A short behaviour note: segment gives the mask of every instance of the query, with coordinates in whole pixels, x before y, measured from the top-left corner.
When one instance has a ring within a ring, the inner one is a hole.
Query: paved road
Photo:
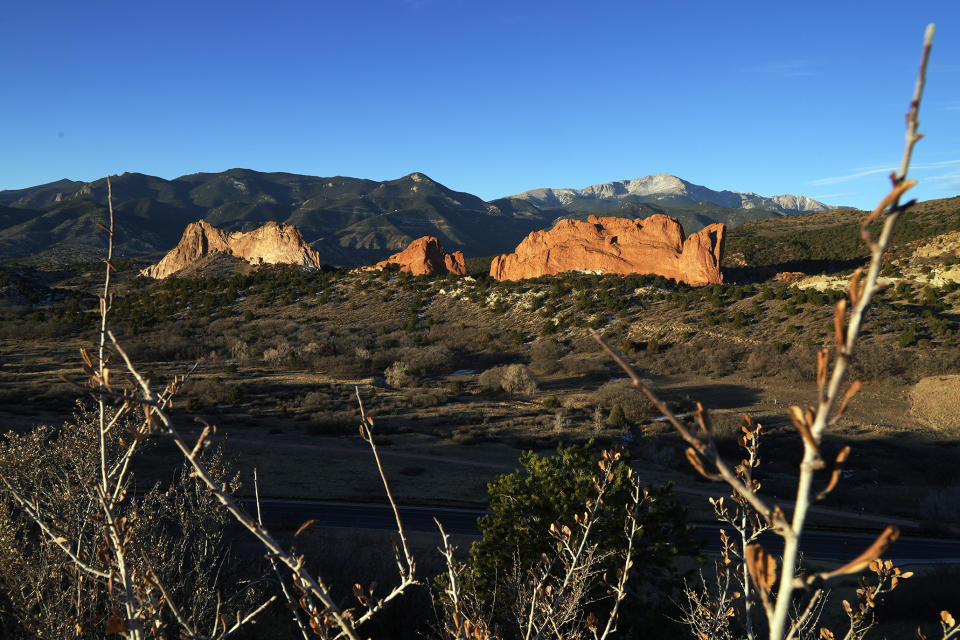
[[[263,499],[261,505],[265,525],[269,527],[296,528],[305,521],[315,518],[317,526],[357,529],[388,530],[396,529],[392,509],[385,505],[310,501],[277,500]],[[478,535],[476,520],[485,512],[477,510],[403,506],[398,509],[405,528],[411,531],[436,532],[435,517],[441,522],[448,533],[472,536]],[[802,540],[801,551],[806,559],[839,561],[852,559],[871,544],[875,537],[868,534],[815,531],[806,531]],[[900,564],[960,563],[960,540],[901,537],[884,556]],[[706,542],[708,552],[719,552],[718,524],[699,524],[696,535]],[[767,550],[776,555],[782,548],[779,537],[766,533],[761,542]],[[247,503],[247,508],[253,511],[253,503]]]

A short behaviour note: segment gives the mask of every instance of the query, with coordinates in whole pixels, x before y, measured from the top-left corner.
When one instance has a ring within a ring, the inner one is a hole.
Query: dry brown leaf
[[[703,476],[712,480],[719,480],[723,478],[717,474],[712,474],[707,472],[699,455],[691,446],[686,449],[686,456],[691,465]]]
[[[826,579],[841,575],[858,573],[873,563],[883,554],[893,541],[897,539],[899,535],[899,529],[894,526],[888,526],[868,548],[858,556],[846,564],[839,568],[821,575]]]
[[[598,622],[597,618],[592,611],[590,612],[587,618],[586,622],[587,626],[592,632],[596,632],[598,627]]]
[[[118,634],[127,631],[129,627],[126,621],[117,617],[109,617],[106,622],[106,634]]]
[[[894,187],[888,194],[864,220],[861,224],[862,227],[866,227],[905,192],[917,184],[917,180],[905,180]]]
[[[698,424],[703,432],[708,434],[712,433],[712,423],[710,419],[708,411],[703,406],[700,402],[697,402],[695,416]]]
[[[850,452],[850,448],[848,444],[837,455],[828,485],[816,496],[816,500],[821,500],[834,489],[842,473],[844,463],[848,457]]]
[[[858,379],[851,384],[846,393],[839,409],[831,422],[835,422],[844,412],[849,402],[862,387],[862,383]]]
[[[315,523],[317,521],[314,519],[310,519],[302,524],[295,533],[295,537],[299,536],[301,533]]]
[[[800,433],[806,445],[813,449],[819,459],[820,454],[816,443],[809,428],[808,417],[799,406],[794,405],[790,407],[790,416],[793,423]]]
[[[849,290],[848,294],[852,305],[856,308],[861,296],[861,291],[860,280],[862,273],[862,269],[858,268],[854,270],[854,271],[850,279]]]
[[[822,348],[817,353],[817,382],[818,388],[822,397],[824,389],[826,385],[829,356],[828,349]]]
[[[749,574],[759,588],[768,593],[770,592],[776,581],[776,560],[765,551],[761,545],[757,544],[750,544],[745,549],[745,558]]]
[[[837,302],[835,309],[834,321],[835,335],[835,345],[838,353],[843,352],[845,341],[844,336],[845,314],[847,303],[845,299],[842,299]]]
[[[942,622],[948,629],[952,629],[956,624],[956,623],[949,611],[943,610],[940,614]]]

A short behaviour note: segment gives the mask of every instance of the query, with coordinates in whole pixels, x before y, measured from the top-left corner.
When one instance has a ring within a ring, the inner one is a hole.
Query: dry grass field
[[[497,283],[484,279],[412,278],[392,272],[303,272],[281,268],[153,282],[136,277],[136,264],[121,270],[112,320],[120,338],[155,383],[186,373],[197,362],[175,406],[185,425],[199,418],[217,424],[245,477],[258,467],[267,496],[379,502],[379,482],[356,430],[356,388],[376,422],[385,464],[401,503],[482,506],[487,482],[515,466],[521,450],[550,451],[563,442],[628,443],[636,470],[650,483],[674,482],[696,518],[710,519],[702,493],[716,490],[686,467],[679,437],[661,421],[650,403],[633,392],[586,332],[591,326],[624,351],[681,414],[699,401],[714,412],[722,447],[733,453],[742,413],[766,426],[764,484],[775,495],[788,501],[793,469],[802,452],[784,408],[813,403],[814,349],[830,340],[834,291],[803,290],[774,280],[694,289],[657,278],[577,275],[519,283]],[[921,530],[938,531],[932,521],[960,524],[955,464],[960,447],[953,433],[911,416],[909,393],[919,380],[960,370],[960,343],[955,316],[960,296],[954,285],[933,289],[920,283],[892,287],[880,296],[867,321],[854,375],[867,383],[825,444],[826,453],[846,442],[854,448],[847,477],[830,501],[833,508],[913,519]],[[54,272],[22,272],[0,307],[0,421],[13,430],[60,422],[81,394],[59,376],[77,379],[79,348],[93,339],[97,277],[91,268]],[[839,520],[832,516],[814,517],[814,525],[873,527],[873,521]],[[144,472],[157,475],[169,468],[161,447]]]

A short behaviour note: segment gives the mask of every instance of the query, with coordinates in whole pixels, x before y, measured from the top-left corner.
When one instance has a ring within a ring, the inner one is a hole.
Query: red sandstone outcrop
[[[461,276],[466,274],[465,261],[462,253],[458,251],[451,254],[446,253],[437,238],[432,236],[424,236],[413,241],[407,248],[383,261],[376,263],[377,267],[383,268],[389,265],[400,265],[400,270],[408,272],[414,275],[454,273]]]
[[[228,232],[217,228],[202,220],[187,226],[179,243],[159,262],[141,271],[142,275],[157,279],[163,279],[204,257],[216,253],[224,253],[241,259],[253,264],[290,264],[319,269],[321,263],[319,255],[307,244],[298,228],[292,225],[270,222],[259,228],[249,232]]]
[[[568,219],[560,221],[550,230],[533,232],[524,239],[512,254],[499,255],[492,261],[490,275],[498,280],[516,280],[576,270],[623,274],[635,273],[656,274],[692,285],[717,284],[723,282],[720,268],[725,236],[725,224],[714,224],[687,238],[677,219],[658,214],[645,219],[590,216],[586,222]]]

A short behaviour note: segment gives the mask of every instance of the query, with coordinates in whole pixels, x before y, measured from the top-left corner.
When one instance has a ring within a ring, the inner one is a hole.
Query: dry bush
[[[76,565],[58,547],[43,540],[32,517],[15,502],[9,489],[31,496],[44,515],[45,525],[77,544],[77,553],[92,559],[102,552],[97,520],[100,510],[92,494],[99,467],[99,449],[90,445],[97,440],[98,423],[95,411],[81,403],[70,421],[59,429],[42,426],[22,435],[7,434],[0,444],[0,464],[8,490],[0,492],[0,590],[6,597],[1,614],[17,619],[23,634],[3,637],[103,638],[102,619],[115,615],[123,600],[120,592],[95,579],[78,579]],[[128,567],[142,574],[153,572],[186,614],[210,628],[219,600],[235,592],[242,603],[249,600],[241,567],[226,542],[227,515],[217,507],[215,497],[201,489],[181,468],[169,483],[155,485],[139,498],[124,501],[116,508],[115,517],[129,523],[130,537],[139,543],[127,552]],[[203,453],[204,462],[218,480],[234,492],[240,485],[229,476],[229,466],[219,450]],[[154,614],[161,626],[177,627],[169,612],[159,611]],[[108,459],[115,460],[123,453],[117,441],[108,444]],[[118,428],[131,426],[127,419]]]
[[[401,388],[413,385],[416,381],[414,377],[408,373],[408,366],[403,361],[396,361],[384,371],[384,376],[386,384],[394,388]]]
[[[452,432],[451,438],[456,444],[463,445],[469,445],[478,443],[487,439],[487,435],[479,427],[459,427]]]
[[[782,349],[767,342],[760,343],[762,344],[753,345],[748,352],[743,362],[743,366],[745,370],[754,376],[763,377],[775,377],[781,374],[783,362],[781,358],[781,353]]]
[[[634,422],[660,414],[651,401],[642,394],[638,394],[629,379],[620,379],[607,382],[591,395],[594,403],[610,412],[618,405],[621,409],[626,420]]]
[[[404,348],[400,350],[398,359],[406,364],[410,373],[417,376],[434,376],[448,373],[454,369],[456,360],[453,353],[446,347],[442,345],[433,345],[419,348]]]
[[[248,344],[245,340],[234,340],[229,347],[231,358],[239,365],[247,365],[251,363],[253,358],[252,357],[251,350]]]
[[[136,337],[128,340],[129,352],[130,357],[142,362],[162,362],[195,360],[202,357],[208,351],[193,338],[169,330],[152,333],[149,337]]]
[[[567,375],[587,378],[600,379],[608,379],[610,376],[610,371],[606,363],[595,357],[583,357],[571,354],[561,359],[558,364],[561,370]]]
[[[529,368],[522,364],[511,364],[491,368],[481,373],[478,377],[478,384],[487,391],[495,393],[501,391],[512,394],[530,395],[537,391],[537,384]]]
[[[425,408],[438,406],[447,402],[447,397],[445,393],[439,390],[418,390],[407,395],[407,399],[411,407],[416,408]]]
[[[550,339],[539,338],[532,343],[531,348],[530,365],[533,370],[543,374],[550,374],[560,370],[560,360],[570,352],[566,347]]]
[[[303,395],[299,402],[299,407],[306,411],[317,411],[323,409],[328,409],[340,404],[339,400],[331,396],[331,394],[323,391],[310,391]]]
[[[642,361],[645,366],[649,366],[658,373],[666,374],[695,373],[712,376],[726,376],[735,372],[744,358],[746,349],[741,345],[717,340],[717,339],[699,336],[684,342],[676,343],[653,358],[644,357]]]
[[[454,352],[471,351],[476,350],[479,346],[489,342],[484,331],[476,327],[468,326],[463,326],[457,323],[433,324],[426,333],[427,339],[430,343],[440,345]]]
[[[310,415],[310,421],[305,430],[312,435],[348,435],[355,434],[356,430],[356,413],[349,411],[337,411],[333,412],[317,412]]]
[[[185,396],[199,405],[206,407],[227,406],[235,404],[239,397],[239,388],[233,385],[228,385],[219,380],[210,378],[192,378],[185,383],[180,394]]]
[[[853,377],[864,381],[902,383],[908,372],[909,360],[887,346],[865,342],[859,346],[850,363],[850,372]]]
[[[377,371],[372,362],[357,358],[354,353],[340,354],[323,357],[315,357],[311,360],[313,369],[335,378],[346,379],[355,379],[368,376]]]
[[[296,352],[292,346],[284,339],[280,338],[275,347],[266,348],[263,353],[262,358],[263,362],[269,366],[276,367],[285,366],[291,364],[297,356]]]

